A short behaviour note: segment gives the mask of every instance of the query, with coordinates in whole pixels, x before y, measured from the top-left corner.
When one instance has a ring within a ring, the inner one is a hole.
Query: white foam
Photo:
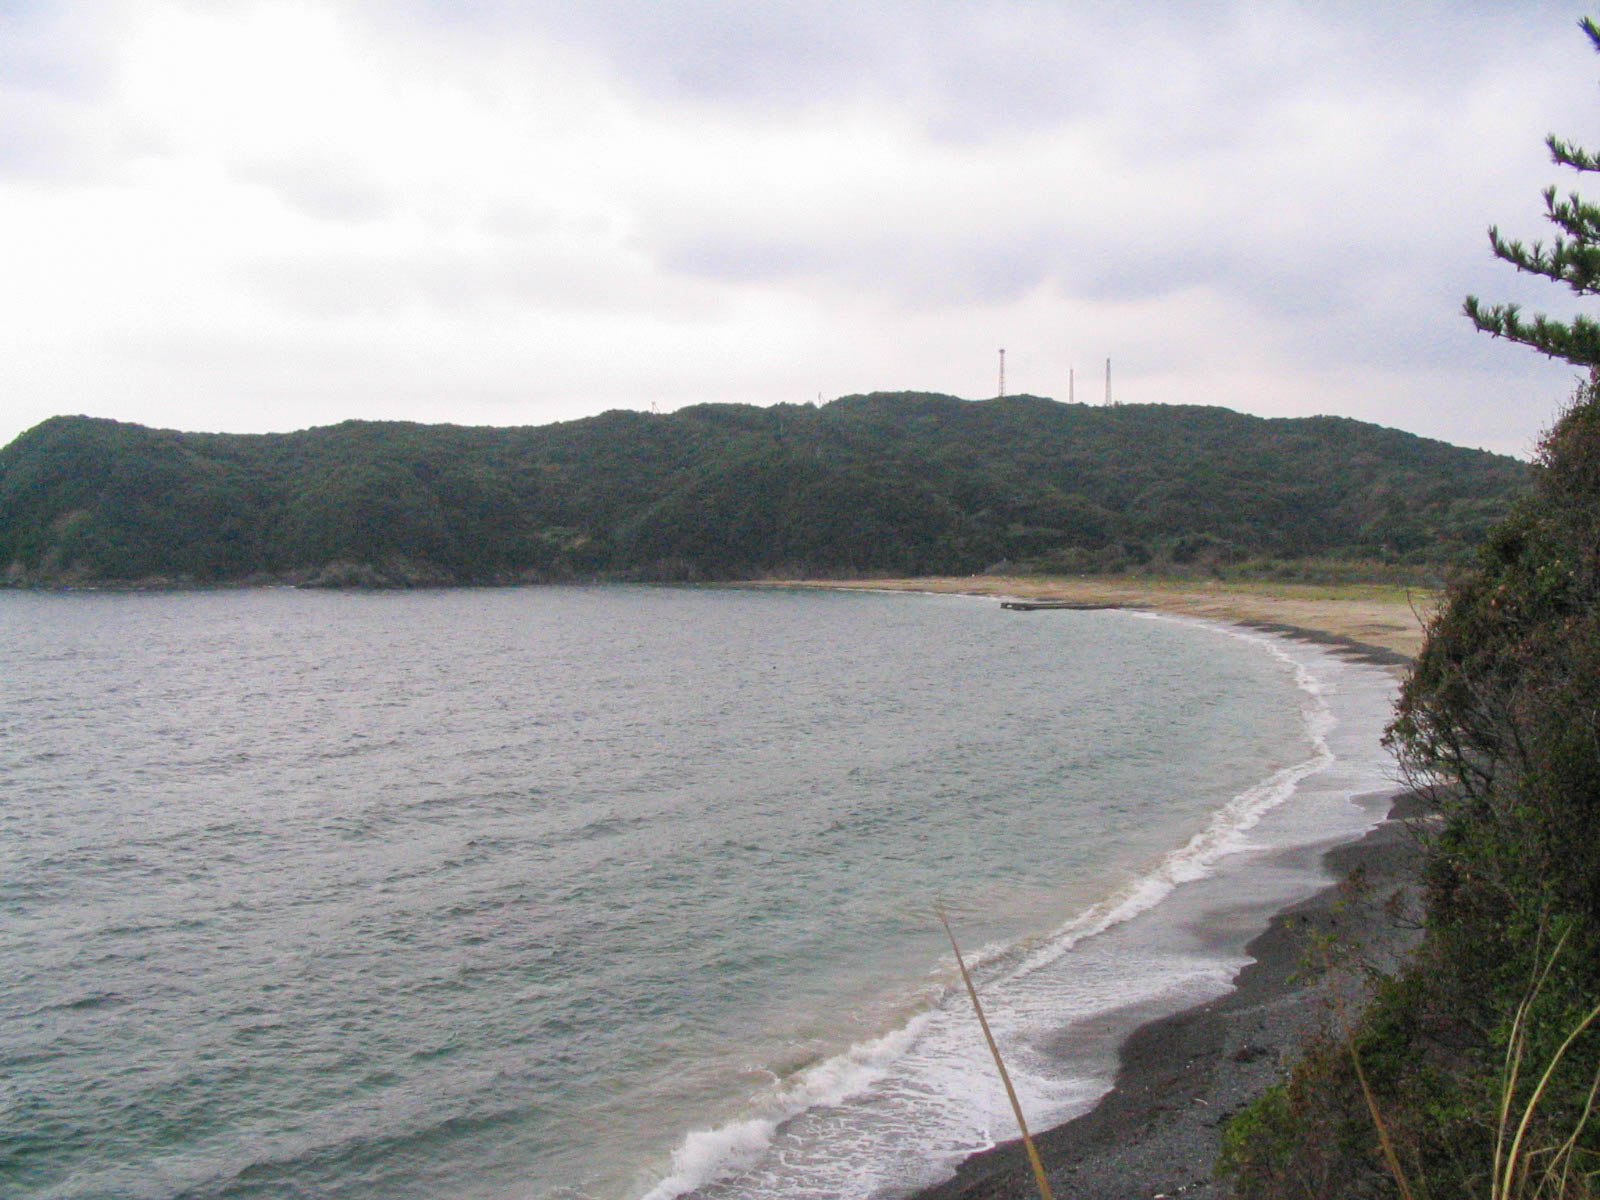
[[[1085,940],[1150,910],[1168,898],[1181,885],[1207,877],[1222,859],[1253,847],[1245,835],[1258,824],[1264,815],[1294,796],[1301,782],[1331,766],[1337,760],[1327,740],[1337,721],[1324,696],[1323,686],[1307,667],[1283,649],[1280,640],[1205,622],[1159,614],[1136,614],[1147,619],[1178,622],[1257,644],[1292,669],[1296,685],[1306,698],[1301,718],[1313,751],[1306,759],[1277,771],[1221,806],[1206,827],[1185,844],[1168,853],[1154,869],[1066,922],[1048,937],[1044,946],[1024,959],[1007,978],[1028,974],[1055,962]]]
[[[734,1176],[743,1196],[749,1179],[765,1181],[747,1194],[774,1195],[783,1189],[764,1186],[779,1172],[806,1171],[805,1193],[868,1197],[885,1184],[929,1183],[965,1155],[1012,1135],[1009,1108],[957,987],[950,987],[934,1005],[899,1028],[812,1066],[757,1097],[747,1117],[689,1134],[673,1153],[671,1171],[642,1200],[672,1200]],[[1310,751],[1305,758],[1274,772],[1224,803],[1201,831],[1163,857],[1152,870],[1080,913],[1036,943],[984,945],[970,956],[975,969],[986,970],[985,1008],[1003,1043],[1013,1081],[1034,1120],[1058,1121],[1080,1111],[1110,1086],[1109,1078],[1061,1077],[1058,1066],[1030,1053],[1031,1038],[1066,1021],[1109,1012],[1137,1000],[1225,990],[1238,964],[1211,958],[1129,960],[1125,947],[1091,941],[1157,908],[1184,885],[1208,878],[1229,858],[1254,849],[1250,832],[1339,760],[1331,742],[1339,722],[1330,701],[1350,672],[1371,672],[1342,662],[1321,648],[1296,645],[1270,635],[1164,614],[1129,614],[1145,619],[1170,621],[1253,643],[1289,667],[1302,699],[1302,723]],[[1332,836],[1355,836],[1382,816],[1360,811],[1342,785],[1328,796],[1343,808]],[[891,1143],[918,1145],[924,1175],[915,1181],[889,1159]],[[1305,829],[1322,825],[1321,814],[1268,839],[1283,846],[1306,840]],[[784,1132],[834,1139],[826,1145],[773,1145]],[[1350,753],[1370,756],[1370,728],[1363,728]],[[1078,984],[1049,969],[1076,951],[1069,973]],[[821,1112],[850,1103],[856,1117]]]
[[[672,1154],[672,1167],[669,1175],[649,1191],[641,1200],[672,1200],[709,1181],[718,1171],[727,1171],[754,1164],[770,1144],[778,1122],[770,1119],[753,1118],[726,1124],[715,1129],[692,1131]]]
[[[754,1102],[760,1116],[733,1121],[712,1129],[692,1131],[673,1152],[671,1173],[643,1196],[640,1200],[672,1200],[723,1176],[753,1165],[767,1149],[783,1120],[813,1108],[840,1104],[878,1082],[892,1063],[902,1056],[931,1018],[931,1013],[923,1013],[883,1036],[857,1044],[774,1085]]]

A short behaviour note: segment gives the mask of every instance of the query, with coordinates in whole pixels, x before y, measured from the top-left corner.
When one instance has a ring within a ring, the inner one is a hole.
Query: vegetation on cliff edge
[[[1382,1151],[1368,1093],[1415,1196],[1591,1196],[1600,1166],[1600,1128],[1591,1111],[1600,1070],[1600,1035],[1582,1025],[1600,998],[1600,622],[1600,382],[1590,382],[1543,442],[1532,494],[1484,544],[1478,569],[1451,587],[1404,689],[1390,736],[1412,781],[1434,793],[1440,814],[1425,838],[1425,941],[1413,963],[1381,984],[1348,1041],[1334,1033],[1314,1044],[1283,1084],[1231,1124],[1226,1159],[1242,1197],[1338,1199],[1402,1194]],[[1526,1112],[1521,1164],[1510,1178],[1496,1164]],[[1553,1062],[1549,1083],[1533,1102],[1542,1073]]]
[[[1456,580],[1427,630],[1426,643],[1405,685],[1389,737],[1410,777],[1438,799],[1439,814],[1425,841],[1426,926],[1421,951],[1405,969],[1379,983],[1374,1001],[1345,1036],[1335,1031],[1312,1046],[1283,1083],[1229,1124],[1224,1163],[1247,1198],[1429,1196],[1589,1198],[1600,1191],[1600,771],[1600,327],[1587,318],[1522,320],[1514,304],[1488,308],[1469,297],[1465,311],[1480,329],[1592,369],[1590,378],[1541,443],[1531,494],[1484,541],[1476,570]],[[1552,244],[1525,246],[1489,231],[1494,254],[1521,269],[1562,283],[1581,296],[1600,295],[1600,209],[1574,194],[1559,202],[1554,187],[1545,192],[1546,217],[1562,231]],[[1600,157],[1551,136],[1547,142],[1556,163],[1585,172],[1600,171]],[[1582,29],[1600,51],[1600,27],[1585,19]]]

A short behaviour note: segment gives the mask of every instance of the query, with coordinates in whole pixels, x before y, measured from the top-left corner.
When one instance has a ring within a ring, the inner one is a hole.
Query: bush
[[[1415,1196],[1589,1196],[1600,1164],[1600,1135],[1591,1108],[1600,1074],[1600,1036],[1588,1022],[1600,991],[1600,379],[1590,379],[1541,445],[1533,494],[1487,539],[1477,569],[1451,586],[1403,692],[1389,737],[1413,783],[1434,789],[1441,812],[1426,851],[1427,934],[1417,962],[1384,984],[1348,1038],[1330,1037],[1311,1047],[1283,1086],[1230,1125],[1224,1162],[1243,1196],[1343,1198],[1396,1195],[1402,1187],[1379,1152],[1378,1120],[1389,1137],[1406,1187]],[[1549,1179],[1540,1174],[1566,1146],[1568,1169]],[[1526,1113],[1516,1167],[1507,1171],[1508,1148]]]

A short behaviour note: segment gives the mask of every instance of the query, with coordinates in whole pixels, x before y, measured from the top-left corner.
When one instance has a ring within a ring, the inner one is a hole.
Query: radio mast
[[[998,395],[1002,399],[1005,395],[1005,348],[1000,348],[998,352],[999,358]]]

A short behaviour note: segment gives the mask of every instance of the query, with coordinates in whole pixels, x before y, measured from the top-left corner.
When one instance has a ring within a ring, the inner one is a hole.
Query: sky
[[[1476,332],[1459,312],[1466,293],[1568,317],[1585,301],[1492,258],[1485,230],[1545,237],[1540,191],[1584,182],[1548,160],[1548,132],[1600,149],[1600,58],[1577,27],[1583,7],[1540,0],[1113,3],[1108,0],[272,0],[0,0],[0,445],[51,415],[82,413],[189,431],[279,432],[356,418],[490,425],[544,424],[621,408],[667,412],[697,402],[803,403],[882,389],[993,397],[1004,347],[1006,391],[1101,403],[1109,357],[1115,401],[1215,404],[1265,416],[1344,415],[1454,442],[1526,456],[1574,388],[1578,370]]]

